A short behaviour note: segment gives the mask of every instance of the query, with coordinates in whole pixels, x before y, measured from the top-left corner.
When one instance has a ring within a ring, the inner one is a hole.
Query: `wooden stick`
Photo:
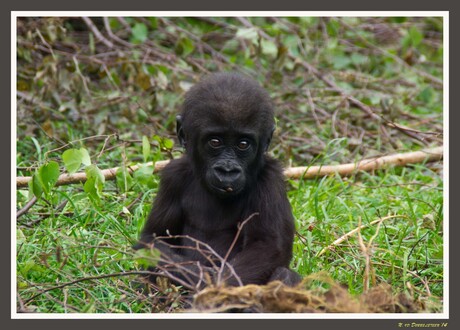
[[[85,182],[87,178],[85,172],[78,172],[80,173],[68,174],[64,174],[60,175],[56,184],[57,186],[71,184],[76,183]],[[117,170],[120,168],[116,167],[114,168],[106,169],[101,171],[104,176],[106,180],[111,180],[115,179]],[[31,179],[31,177],[17,177],[17,188],[27,187],[28,183]],[[154,173],[158,172],[166,166],[170,162],[167,160],[165,161],[159,161],[154,164]],[[127,172],[131,173],[139,169],[141,165],[135,165],[127,167]],[[150,163],[143,164],[143,166],[152,166],[154,162],[148,162]]]
[[[403,166],[409,164],[441,160],[443,157],[443,147],[439,147],[413,152],[396,154],[369,159],[363,160],[356,163],[352,163],[336,165],[331,165],[303,167],[295,167],[289,168],[284,171],[284,175],[288,178],[293,179],[303,178],[307,179],[317,177],[331,175],[336,173],[341,176],[351,175],[359,171],[370,171],[387,167],[391,165],[396,166]],[[62,174],[55,185],[64,185],[82,182],[86,182],[86,174],[83,172],[72,174]],[[113,180],[119,167],[101,170],[106,180]],[[17,188],[27,187],[28,183],[32,177],[17,177]],[[158,172],[166,166],[170,161],[159,161],[154,164],[154,173]],[[142,165],[135,165],[126,168],[131,173],[135,171]],[[148,166],[153,165],[153,161],[143,165]]]
[[[292,179],[303,178],[310,178],[331,175],[336,173],[342,176],[350,175],[359,171],[370,171],[387,167],[391,165],[396,166],[403,166],[408,164],[412,164],[424,162],[441,160],[443,156],[443,147],[436,147],[438,148],[427,149],[419,151],[406,153],[402,153],[379,157],[371,159],[367,159],[354,163],[335,165],[314,166],[308,167],[297,167],[289,168],[284,171],[285,176]]]

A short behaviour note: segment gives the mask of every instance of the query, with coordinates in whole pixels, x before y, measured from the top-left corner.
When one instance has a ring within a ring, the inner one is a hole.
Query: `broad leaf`
[[[37,172],[33,174],[32,179],[28,184],[29,186],[29,191],[31,192],[30,196],[34,195],[35,197],[40,198],[40,197],[43,192],[42,185],[38,177],[38,172]]]
[[[159,250],[154,248],[149,248],[151,249],[141,249],[136,251],[134,255],[134,258],[140,266],[145,268],[150,267],[155,267],[157,264],[160,258],[161,254]]]
[[[79,150],[81,154],[81,162],[86,166],[92,165],[91,164],[91,159],[87,149],[83,148],[80,148]]]
[[[80,168],[82,161],[82,154],[80,150],[76,149],[67,149],[62,155],[62,159],[65,167],[67,171],[71,174],[76,172]]]
[[[150,155],[151,150],[150,143],[147,137],[145,136],[143,136],[142,139],[142,149],[144,162],[147,162]]]
[[[141,166],[138,170],[133,173],[135,181],[141,185],[144,185],[152,189],[154,185],[153,166]]]
[[[254,28],[241,28],[237,30],[236,37],[240,38],[254,41],[258,38],[258,34],[256,29]]]
[[[58,179],[60,174],[59,167],[58,163],[54,161],[50,161],[40,167],[38,172],[39,180],[42,185],[42,189],[44,190],[46,194],[50,193],[51,189],[56,183]]]
[[[146,41],[148,36],[148,30],[146,25],[142,23],[136,23],[132,29],[132,34],[134,43],[135,42],[142,43]]]
[[[103,174],[99,168],[95,165],[90,165],[86,167],[85,172],[87,176],[87,180],[84,185],[84,190],[87,194],[90,199],[94,202],[99,203],[105,180]]]

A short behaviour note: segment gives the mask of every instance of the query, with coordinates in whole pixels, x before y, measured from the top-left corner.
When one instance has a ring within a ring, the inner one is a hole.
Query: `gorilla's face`
[[[272,104],[265,90],[254,81],[239,75],[225,74],[212,76],[192,88],[186,95],[182,114],[177,118],[178,136],[193,164],[196,172],[208,190],[220,197],[236,196],[245,190],[257,177],[258,170],[263,167],[263,154],[267,149],[273,132],[274,122],[274,114]]]
[[[204,166],[204,183],[210,191],[222,196],[235,196],[242,192],[247,185],[251,182],[250,178],[256,174],[252,170],[256,162],[260,161],[258,158],[258,136],[252,132],[245,134],[237,130],[221,129],[215,132],[205,133],[200,141],[200,157]]]

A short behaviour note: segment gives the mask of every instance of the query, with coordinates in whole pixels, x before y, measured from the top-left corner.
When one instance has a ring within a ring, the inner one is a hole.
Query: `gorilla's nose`
[[[242,168],[238,164],[228,163],[220,163],[215,165],[214,164],[213,169],[215,174],[219,181],[224,184],[230,184],[234,182],[240,178],[242,174]]]

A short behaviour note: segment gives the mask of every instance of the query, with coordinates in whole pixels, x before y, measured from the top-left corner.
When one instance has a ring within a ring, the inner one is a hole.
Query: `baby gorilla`
[[[196,287],[198,282],[203,283],[203,269],[214,278],[224,259],[233,269],[224,273],[226,285],[251,284],[263,284],[278,279],[288,285],[294,285],[300,282],[300,276],[288,268],[292,255],[292,249],[295,230],[293,215],[286,195],[284,178],[279,163],[266,154],[275,127],[273,106],[267,92],[253,80],[237,73],[217,73],[209,76],[191,88],[186,94],[181,114],[177,118],[177,133],[179,141],[185,149],[185,156],[172,161],[162,170],[159,191],[136,248],[142,248],[154,245],[162,254],[162,261],[156,266],[183,283]],[[197,240],[205,243],[222,259],[214,260],[197,246]]]

